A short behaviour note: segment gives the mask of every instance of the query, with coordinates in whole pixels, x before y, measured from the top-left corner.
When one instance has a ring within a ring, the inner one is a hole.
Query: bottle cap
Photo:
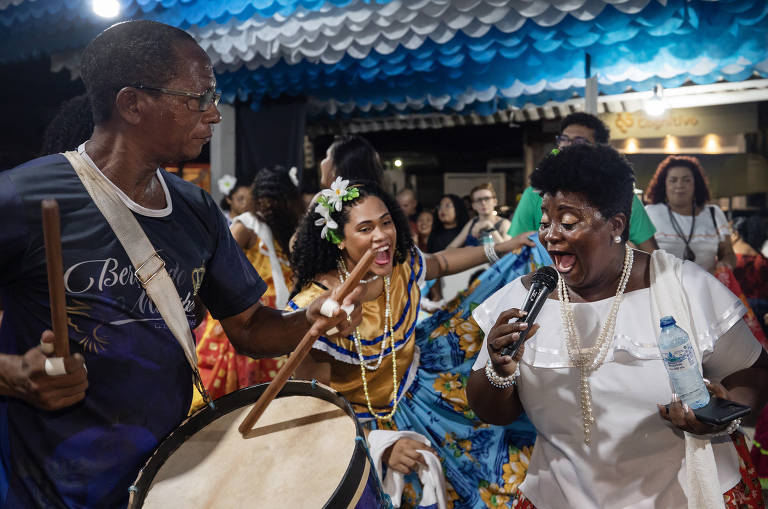
[[[660,319],[660,326],[663,327],[669,326],[671,325],[675,325],[676,321],[675,320],[672,316],[665,316]]]

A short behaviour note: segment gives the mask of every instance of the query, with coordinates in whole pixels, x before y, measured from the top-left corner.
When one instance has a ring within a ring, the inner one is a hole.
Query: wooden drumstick
[[[48,280],[52,327],[55,338],[54,343],[54,357],[69,357],[69,344],[63,270],[59,207],[57,201],[52,199],[46,199],[41,202]]]
[[[272,381],[251,409],[238,428],[244,438],[249,438],[245,435],[250,431],[272,401],[282,389],[301,362],[307,355],[318,336],[312,334],[311,329],[305,335]],[[362,278],[368,271],[374,259],[374,252],[370,250],[363,255],[349,276],[340,287],[335,297],[341,305],[343,300],[359,283]],[[330,319],[323,318],[318,321],[322,326],[321,330],[326,330],[326,324]]]

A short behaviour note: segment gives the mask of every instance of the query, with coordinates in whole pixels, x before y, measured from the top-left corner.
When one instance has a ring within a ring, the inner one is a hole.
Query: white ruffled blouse
[[[527,476],[519,488],[539,509],[571,507],[586,508],[631,508],[686,507],[686,477],[683,433],[659,416],[656,405],[669,403],[673,392],[657,346],[656,333],[659,325],[653,321],[649,288],[626,293],[620,306],[612,345],[602,366],[590,376],[595,422],[592,429],[592,447],[585,446],[578,387],[579,370],[572,365],[568,354],[558,299],[548,299],[536,321],[542,328],[526,342],[517,386],[524,409],[539,433],[534,448]],[[692,314],[700,350],[703,354],[704,377],[718,380],[755,363],[762,348],[741,318],[746,311],[741,301],[716,279],[691,262],[685,262],[682,271],[683,286],[693,307]],[[527,291],[518,278],[495,293],[473,312],[474,318],[487,335],[501,312],[524,302]],[[583,348],[594,345],[614,299],[610,298],[595,302],[572,304]],[[736,452],[728,437],[712,439],[722,493],[728,491],[740,481]],[[489,357],[485,343],[472,369],[482,369]]]

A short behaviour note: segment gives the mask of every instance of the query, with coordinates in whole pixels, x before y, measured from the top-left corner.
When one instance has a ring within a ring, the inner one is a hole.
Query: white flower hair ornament
[[[317,202],[314,212],[321,217],[314,221],[317,226],[324,225],[321,233],[321,237],[337,245],[342,241],[338,231],[338,224],[331,218],[331,214],[335,211],[341,211],[342,207],[342,202],[350,201],[359,197],[359,190],[355,187],[348,187],[350,180],[343,180],[338,176],[335,181],[331,184],[331,188],[322,190]]]
[[[222,194],[227,195],[233,190],[238,180],[232,175],[224,175],[217,180],[218,189]]]

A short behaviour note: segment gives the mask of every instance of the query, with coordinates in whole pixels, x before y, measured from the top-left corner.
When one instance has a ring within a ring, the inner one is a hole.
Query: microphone
[[[529,328],[519,332],[520,338],[512,344],[506,346],[500,351],[501,355],[506,355],[513,356],[526,338],[529,331],[548,296],[556,287],[559,276],[556,270],[549,266],[545,266],[538,269],[534,274],[532,278],[532,282],[522,309],[528,313],[523,319],[517,319],[514,323],[524,322],[528,324]]]

